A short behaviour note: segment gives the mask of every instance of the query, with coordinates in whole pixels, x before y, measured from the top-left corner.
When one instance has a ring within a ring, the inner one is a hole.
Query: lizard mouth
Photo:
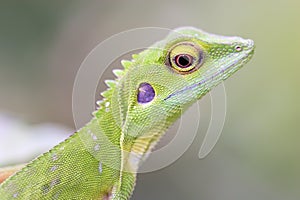
[[[238,70],[252,58],[254,52],[254,48],[251,49],[251,50],[242,57],[241,58],[236,60],[230,64],[223,68],[222,68],[215,73],[202,80],[201,81],[191,85],[185,87],[172,93],[163,100],[167,100],[173,97],[185,92],[186,91],[192,90],[200,86],[205,84],[209,81],[213,82],[212,83],[212,86],[209,87],[209,91],[213,86],[215,86],[222,81],[218,81],[219,79],[223,80],[227,79],[230,75],[229,74],[232,74]],[[229,75],[222,77],[220,77],[224,74],[228,74]]]

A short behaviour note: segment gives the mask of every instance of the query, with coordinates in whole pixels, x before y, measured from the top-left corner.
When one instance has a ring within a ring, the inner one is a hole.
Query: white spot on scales
[[[59,167],[57,166],[52,166],[50,169],[51,172],[53,172]]]
[[[101,174],[103,170],[102,166],[102,162],[100,161],[99,163],[98,170],[100,174]]]
[[[90,130],[88,130],[88,132],[91,136],[94,141],[97,140],[97,136]]]
[[[52,161],[56,161],[58,158],[57,154],[54,153],[51,158],[52,158]]]
[[[100,145],[98,144],[97,143],[94,147],[95,152],[96,151],[99,151],[100,149]]]
[[[61,182],[60,179],[54,179],[52,182],[51,180],[50,187],[51,188],[60,183]]]
[[[106,102],[105,105],[105,111],[108,112],[109,110],[110,102]]]

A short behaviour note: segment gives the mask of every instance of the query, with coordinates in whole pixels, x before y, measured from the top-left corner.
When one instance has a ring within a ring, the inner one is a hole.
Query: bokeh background
[[[72,90],[75,77],[81,63],[90,51],[100,42],[112,35],[133,28],[151,26],[169,28],[188,25],[198,27],[210,32],[226,35],[237,35],[253,39],[257,46],[255,56],[249,64],[226,82],[227,98],[227,116],[222,136],[211,154],[203,160],[199,160],[197,156],[209,116],[209,99],[205,98],[200,102],[203,109],[203,126],[199,126],[199,133],[193,144],[183,156],[170,166],[158,171],[139,175],[137,185],[132,199],[145,199],[241,200],[300,200],[300,134],[299,130],[300,108],[299,78],[300,70],[299,54],[300,40],[300,0],[254,0],[250,1],[240,0],[225,1],[221,0],[204,1],[200,0],[184,1],[113,1],[109,0],[93,1],[62,1],[56,0],[48,1],[32,0],[28,1],[0,0],[0,146],[0,167],[21,161],[26,162],[71,133],[75,128],[72,116]],[[185,131],[191,131],[189,126]],[[29,148],[34,145],[39,147]]]

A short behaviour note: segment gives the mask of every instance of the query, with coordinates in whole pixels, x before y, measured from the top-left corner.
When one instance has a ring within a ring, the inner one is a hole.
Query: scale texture
[[[173,30],[165,39],[159,41],[140,53],[132,56],[132,60],[122,60],[123,70],[114,70],[116,80],[107,80],[108,89],[102,93],[103,100],[98,102],[99,107],[93,114],[93,119],[69,138],[34,160],[3,182],[0,186],[0,200],[20,199],[27,200],[44,199],[48,200],[59,199],[77,199],[92,200],[99,199],[104,200],[113,199],[122,200],[129,199],[133,191],[136,179],[136,173],[140,164],[146,157],[170,125],[172,125],[189,106],[201,98],[215,86],[233,74],[245,64],[252,56],[254,52],[254,45],[252,40],[248,40],[237,37],[228,37],[211,34],[192,27],[184,27]]]

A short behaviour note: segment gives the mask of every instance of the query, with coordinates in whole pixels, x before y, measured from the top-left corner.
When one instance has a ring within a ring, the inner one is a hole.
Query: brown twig
[[[9,177],[18,171],[26,165],[22,164],[20,165],[13,166],[2,168],[0,168],[0,184],[4,181]]]

